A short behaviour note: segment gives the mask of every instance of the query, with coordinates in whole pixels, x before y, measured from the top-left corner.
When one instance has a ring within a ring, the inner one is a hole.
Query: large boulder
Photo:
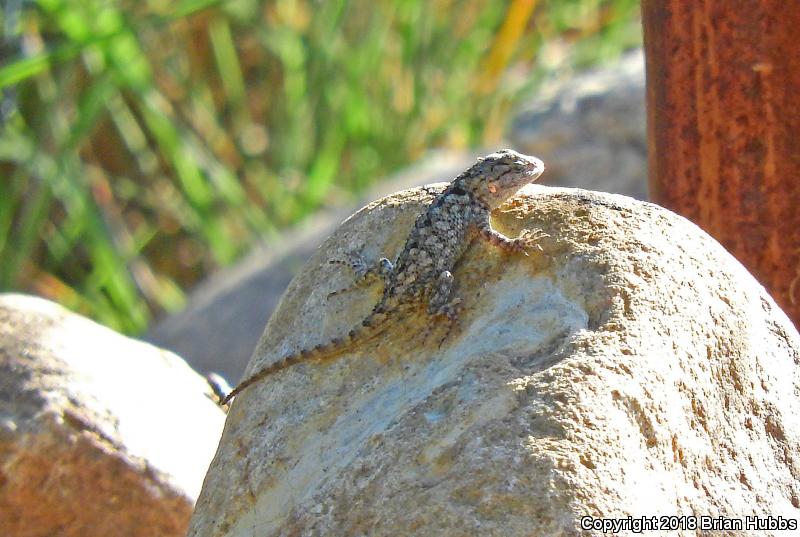
[[[235,400],[192,520],[189,536],[392,535],[554,535],[601,534],[603,519],[704,515],[742,521],[745,515],[800,519],[800,336],[764,290],[720,245],[690,222],[661,208],[620,196],[531,186],[493,215],[495,227],[512,237],[527,228],[549,233],[529,256],[505,254],[477,241],[457,265],[455,293],[463,299],[461,322],[448,336],[422,313],[397,319],[388,334],[339,355],[291,367],[249,387]],[[372,204],[345,222],[299,272],[271,319],[248,369],[249,374],[290,352],[343,334],[367,313],[380,295],[377,288],[358,288],[328,297],[352,281],[352,274],[325,261],[355,249],[371,258],[396,256],[417,214],[437,189],[406,191]]]
[[[208,384],[175,355],[118,334],[45,300],[23,295],[0,294],[0,536],[182,536],[221,431],[225,415],[212,400]]]

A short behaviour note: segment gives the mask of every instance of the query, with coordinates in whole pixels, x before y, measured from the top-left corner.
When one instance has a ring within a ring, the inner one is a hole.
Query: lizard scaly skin
[[[350,347],[353,343],[373,337],[383,331],[393,317],[421,303],[426,304],[428,314],[455,320],[460,299],[451,297],[454,266],[473,240],[480,237],[505,250],[524,253],[525,249],[534,245],[536,239],[531,237],[509,238],[494,230],[490,223],[490,212],[501,205],[525,185],[536,180],[544,170],[544,164],[538,159],[506,149],[479,159],[477,163],[454,179],[446,189],[433,200],[418,218],[394,265],[386,259],[381,260],[377,273],[383,277],[385,285],[382,297],[368,316],[345,336],[289,355],[255,373],[243,381],[226,396],[221,404],[226,404],[245,388],[269,375],[295,364]]]

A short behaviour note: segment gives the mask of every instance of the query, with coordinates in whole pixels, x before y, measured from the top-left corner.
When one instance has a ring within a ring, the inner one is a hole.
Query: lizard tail
[[[227,405],[231,400],[248,387],[268,376],[291,366],[311,360],[335,351],[343,351],[357,341],[361,341],[376,336],[382,331],[383,319],[377,320],[371,315],[361,323],[361,325],[351,330],[343,337],[338,337],[309,349],[304,349],[288,355],[264,368],[242,381],[222,399],[220,406]]]

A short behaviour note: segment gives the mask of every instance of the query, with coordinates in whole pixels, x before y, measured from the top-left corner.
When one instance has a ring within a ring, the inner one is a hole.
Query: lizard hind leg
[[[454,276],[450,271],[446,270],[439,274],[428,302],[428,313],[437,316],[444,316],[452,320],[457,318],[461,302],[461,298],[451,298]]]
[[[432,332],[437,320],[445,319],[447,326],[445,331],[438,343],[439,348],[450,335],[454,327],[458,325],[458,319],[461,308],[462,301],[459,297],[451,298],[454,277],[450,271],[444,271],[439,274],[431,296],[428,302],[428,313],[432,316],[430,321],[423,332],[423,339],[426,340]]]

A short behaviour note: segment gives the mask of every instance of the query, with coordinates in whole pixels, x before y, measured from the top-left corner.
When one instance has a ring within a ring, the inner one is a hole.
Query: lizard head
[[[483,202],[491,209],[498,207],[525,185],[534,181],[544,172],[544,165],[542,161],[534,157],[522,154],[510,149],[503,149],[481,158],[468,170],[455,181],[461,188],[472,193],[475,198]]]

